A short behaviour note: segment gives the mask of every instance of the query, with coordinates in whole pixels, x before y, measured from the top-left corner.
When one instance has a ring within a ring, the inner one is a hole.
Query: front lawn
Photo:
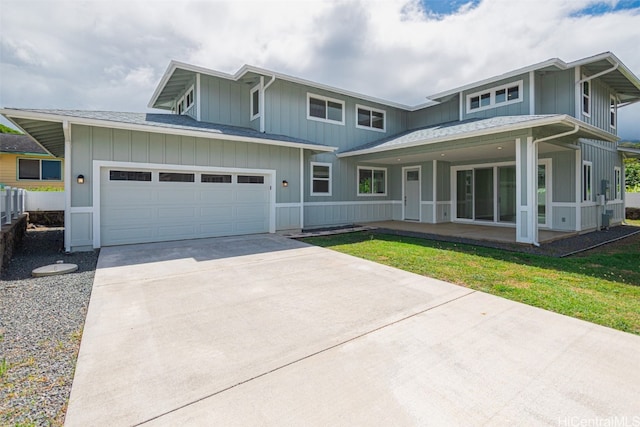
[[[435,278],[613,328],[640,335],[640,236],[636,235],[585,253],[565,258],[556,258],[518,253],[468,245],[362,232],[304,239],[305,242],[423,275]]]

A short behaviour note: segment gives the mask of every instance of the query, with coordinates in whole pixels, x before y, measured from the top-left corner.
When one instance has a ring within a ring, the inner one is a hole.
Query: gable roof
[[[309,149],[320,151],[333,151],[337,148],[281,135],[262,133],[253,129],[205,122],[199,122],[186,115],[96,111],[67,110],[17,109],[0,109],[0,112],[30,135],[52,154],[58,157],[64,157],[64,144],[65,140],[63,124],[67,123],[159,133],[166,133],[178,135],[249,142]]]
[[[0,133],[0,153],[30,154],[49,155],[43,148],[30,137],[28,135],[14,134],[8,134]]]
[[[551,59],[502,74],[461,86],[428,96],[427,98],[434,101],[440,101],[464,91],[514,77],[534,71],[561,71],[580,66],[583,72],[586,71],[586,75],[592,76],[607,70],[611,71],[599,77],[607,84],[617,92],[621,102],[635,102],[640,101],[640,79],[636,76],[611,52],[607,52],[567,63],[558,58]]]
[[[484,119],[473,119],[452,122],[431,126],[409,131],[337,153],[337,157],[346,157],[394,150],[449,141],[458,139],[476,137],[537,127],[559,128],[565,126],[569,128],[578,126],[579,130],[577,137],[600,139],[613,142],[619,139],[614,135],[610,134],[567,115],[522,115],[518,116],[501,116]]]
[[[426,102],[418,105],[412,106],[366,95],[257,67],[245,64],[234,74],[225,73],[206,68],[172,60],[155,90],[147,107],[171,110],[173,101],[184,91],[197,74],[207,75],[233,81],[255,82],[259,76],[284,80],[375,103],[408,111],[414,111],[437,104],[462,91],[470,89],[527,73],[531,71],[560,71],[579,66],[586,70],[588,75],[595,75],[616,65],[616,69],[599,77],[617,92],[622,103],[640,101],[640,79],[636,76],[611,52],[606,52],[600,54],[567,63],[558,58],[554,58],[483,80],[477,81],[426,97]]]

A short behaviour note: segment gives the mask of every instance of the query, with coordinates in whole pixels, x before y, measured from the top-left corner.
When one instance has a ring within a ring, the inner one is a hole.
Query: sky
[[[0,107],[99,110],[144,112],[155,88],[172,59],[234,74],[244,63],[400,103],[415,105],[425,102],[426,96],[556,57],[568,62],[611,50],[636,76],[640,76],[640,0],[410,0],[280,1],[102,0],[68,1],[0,0]],[[640,140],[640,102],[619,110],[618,134],[624,139]]]

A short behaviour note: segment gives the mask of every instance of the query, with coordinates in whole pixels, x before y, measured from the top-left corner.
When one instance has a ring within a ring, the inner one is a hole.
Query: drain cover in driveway
[[[78,270],[78,266],[75,264],[61,263],[57,263],[37,268],[32,271],[32,276],[35,277],[47,276],[58,275],[69,273]]]

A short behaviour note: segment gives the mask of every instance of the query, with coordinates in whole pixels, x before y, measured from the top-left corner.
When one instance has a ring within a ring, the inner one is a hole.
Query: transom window
[[[23,180],[62,181],[62,175],[61,160],[29,159],[18,159],[18,179]]]
[[[201,174],[201,182],[204,183],[231,183],[232,181],[232,176],[227,174],[203,174],[205,173]]]
[[[260,116],[260,87],[261,86],[257,85],[251,90],[250,95],[252,96],[250,97],[251,101],[251,120],[252,120]]]
[[[474,93],[467,95],[467,113],[491,108],[495,108],[500,106],[523,101],[522,95],[523,91],[523,80],[520,81]]]
[[[344,101],[333,99],[318,95],[308,93],[307,96],[308,105],[307,112],[307,118],[313,120],[325,121],[327,122],[344,125],[344,108],[345,104]]]
[[[358,167],[358,196],[369,195],[375,195],[382,196],[386,195],[386,168],[368,167]]]
[[[237,180],[238,184],[264,184],[264,176],[246,175],[238,175]]]
[[[159,182],[195,182],[195,173],[189,173],[167,172],[159,172]]]
[[[330,196],[332,191],[331,178],[331,169],[332,165],[329,163],[323,163],[311,162],[311,195],[322,196]]]
[[[126,171],[110,170],[109,173],[109,179],[112,181],[151,181],[151,172],[137,171]]]
[[[590,81],[586,81],[582,82],[582,111],[584,115],[589,116],[590,114],[590,102],[591,88]],[[583,78],[585,78],[584,75]]]
[[[583,201],[592,201],[592,163],[584,160],[583,165],[583,172],[582,177],[583,181],[582,185],[583,193]]]
[[[356,105],[356,114],[357,118],[356,127],[361,128],[374,130],[381,131],[385,131],[385,118],[386,112],[383,110],[376,109],[359,105]]]

